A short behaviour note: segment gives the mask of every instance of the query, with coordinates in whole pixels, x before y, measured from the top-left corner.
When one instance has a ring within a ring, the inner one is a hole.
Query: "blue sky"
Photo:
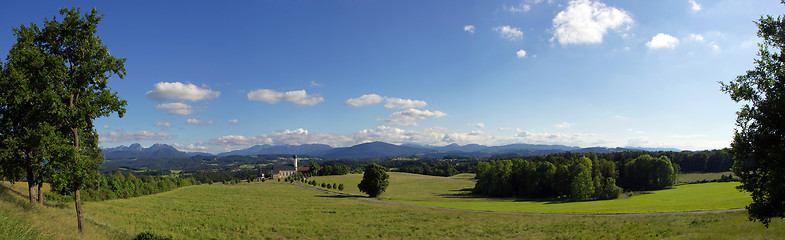
[[[58,8],[77,6],[84,12],[95,6],[105,16],[99,27],[99,35],[114,56],[126,58],[127,77],[110,79],[110,87],[128,102],[126,116],[97,119],[96,124],[103,146],[166,143],[185,151],[222,152],[262,144],[297,144],[320,143],[341,147],[372,141],[436,145],[465,144],[503,145],[512,143],[555,144],[585,147],[672,147],[689,150],[713,149],[730,146],[738,105],[720,91],[718,81],[729,81],[751,68],[758,49],[755,22],[761,15],[782,15],[785,9],[778,1],[721,0],[609,1],[520,0],[516,1],[230,1],[136,1],[130,2],[60,1],[10,2],[0,9],[0,50],[5,54],[16,41],[10,27],[39,23],[58,14]]]

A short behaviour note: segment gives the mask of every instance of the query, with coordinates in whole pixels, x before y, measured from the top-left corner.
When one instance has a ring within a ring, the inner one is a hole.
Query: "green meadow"
[[[780,219],[775,219],[767,230],[760,223],[748,222],[746,212],[643,216],[611,216],[521,215],[458,211],[407,206],[376,202],[321,192],[291,184],[268,181],[264,183],[219,184],[190,186],[167,192],[135,198],[85,203],[88,224],[86,235],[80,237],[75,228],[74,213],[72,207],[25,207],[23,194],[4,189],[0,194],[0,226],[0,239],[130,239],[139,232],[149,231],[182,239],[352,239],[358,238],[403,239],[616,239],[624,238],[643,239],[663,238],[678,239],[775,239],[785,236],[785,223]],[[570,208],[568,203],[529,202],[506,199],[484,199],[465,195],[474,182],[471,173],[446,178],[402,173],[391,173],[391,186],[381,199],[402,202],[410,201],[420,205],[425,202],[474,205],[493,204],[560,206]],[[356,185],[349,185],[349,181],[361,175],[345,175],[313,178],[338,183],[345,181],[347,194],[357,194]],[[709,192],[724,191],[733,186],[725,184],[690,184]],[[636,195],[625,200],[661,195],[665,191]],[[698,189],[687,189],[695,194]],[[597,204],[603,201],[585,203]]]
[[[612,200],[578,202],[532,199],[500,198],[488,198],[471,195],[471,189],[474,185],[473,174],[462,174],[451,177],[438,177],[396,172],[390,172],[390,185],[387,191],[381,195],[378,199],[389,201],[409,204],[438,207],[485,211],[527,213],[588,214],[647,213],[698,211],[742,208],[751,202],[749,194],[736,190],[737,182],[693,184],[676,186],[670,189],[635,194]],[[345,184],[345,193],[355,195],[363,195],[356,187],[362,178],[361,173],[348,175],[313,177],[318,182]]]

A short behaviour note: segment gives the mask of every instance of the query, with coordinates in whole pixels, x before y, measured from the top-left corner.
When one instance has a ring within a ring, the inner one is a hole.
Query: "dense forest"
[[[654,153],[636,152],[628,152],[604,154],[576,154],[566,153],[520,159],[504,159],[478,163],[476,167],[477,182],[473,192],[484,195],[502,197],[557,198],[569,198],[574,200],[615,199],[623,189],[632,190],[655,190],[667,188],[674,184],[676,175],[679,171],[679,165],[672,161],[671,156],[687,166],[690,171],[707,170],[728,171],[711,164],[723,166],[724,161],[732,161],[720,151],[713,152],[683,153],[661,152]],[[712,158],[717,162],[711,162]]]

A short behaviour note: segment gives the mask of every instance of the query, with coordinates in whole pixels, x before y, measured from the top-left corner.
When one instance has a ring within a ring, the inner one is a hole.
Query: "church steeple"
[[[297,155],[293,155],[293,159],[295,170],[296,171],[297,171],[298,163]]]

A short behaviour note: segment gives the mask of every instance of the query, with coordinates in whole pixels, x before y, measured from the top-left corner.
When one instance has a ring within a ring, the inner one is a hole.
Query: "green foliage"
[[[738,76],[734,82],[722,83],[722,91],[730,95],[732,101],[745,103],[737,113],[736,130],[729,153],[735,160],[732,171],[739,177],[742,184],[739,188],[752,193],[753,202],[747,207],[750,219],[759,221],[768,226],[772,218],[785,218],[785,157],[785,99],[785,19],[781,16],[764,16],[757,23],[759,29],[757,34],[762,40],[756,61],[757,66],[752,70],[748,70],[745,75]]]
[[[360,191],[369,195],[369,197],[377,197],[386,190],[389,184],[389,176],[386,172],[385,168],[374,163],[372,163],[365,166],[364,171],[363,180],[357,185]]]
[[[173,240],[172,236],[166,235],[162,235],[147,231],[138,234],[132,239],[135,240]]]
[[[342,183],[338,185],[338,190],[343,191],[344,189],[344,184]]]
[[[592,159],[584,155],[575,155],[575,159],[554,158],[549,161],[532,161],[520,159],[502,160],[496,160],[488,162],[481,162],[477,164],[477,180],[473,192],[479,194],[497,197],[510,197],[515,196],[533,198],[557,198],[566,197],[574,200],[611,199],[616,198],[621,191],[615,180],[619,175],[613,162],[596,158]]]
[[[624,178],[625,182],[622,185],[629,189],[640,190],[656,190],[665,188],[673,185],[676,180],[676,174],[670,161],[665,155],[658,158],[654,158],[649,155],[643,155],[627,162],[624,166],[625,171]]]

